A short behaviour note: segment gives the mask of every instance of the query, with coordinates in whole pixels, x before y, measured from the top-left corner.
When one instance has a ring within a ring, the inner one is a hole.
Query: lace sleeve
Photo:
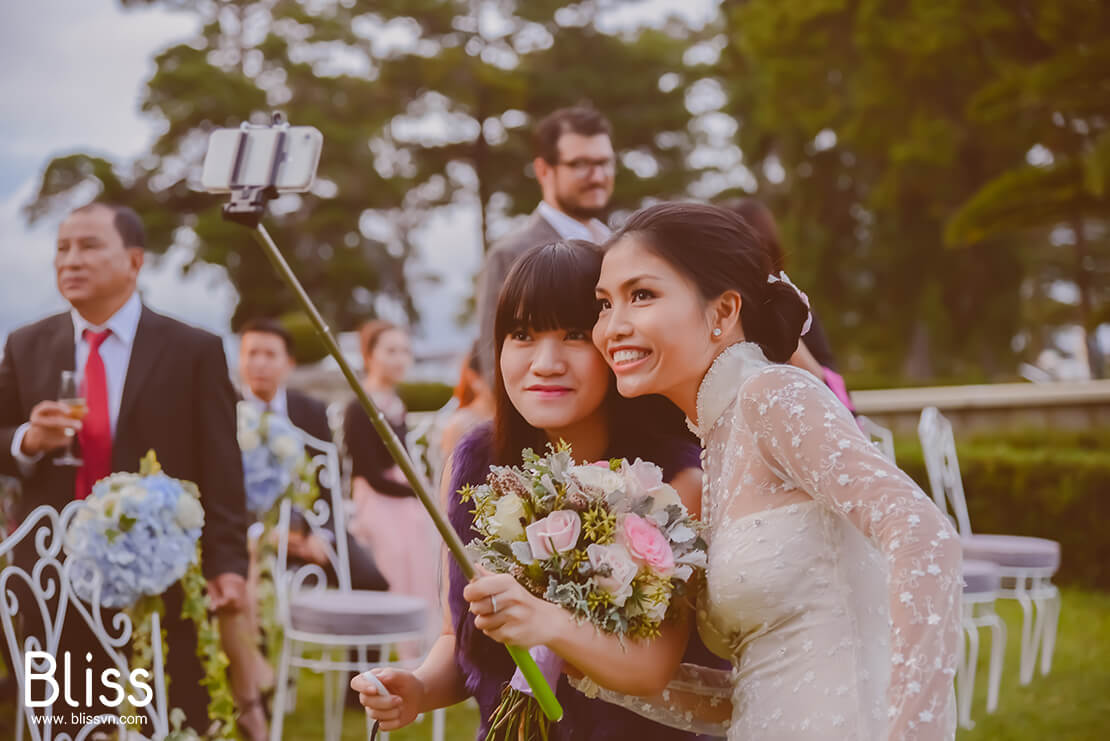
[[[730,671],[684,663],[680,665],[675,675],[661,694],[651,697],[639,697],[622,694],[602,687],[586,677],[569,680],[572,686],[590,698],[598,698],[629,710],[657,723],[689,732],[723,737],[727,735],[732,708],[731,697],[733,685]]]
[[[961,547],[954,529],[937,507],[907,475],[887,460],[862,434],[847,411],[828,390],[807,374],[780,365],[751,376],[739,390],[742,419],[755,435],[760,454],[777,473],[852,522],[885,556],[889,569],[892,668],[888,697],[889,739],[947,739],[954,725],[954,698],[952,686],[958,651],[961,588]]]

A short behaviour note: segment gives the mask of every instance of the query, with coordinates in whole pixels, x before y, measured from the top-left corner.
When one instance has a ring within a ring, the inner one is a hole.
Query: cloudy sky
[[[36,0],[7,4],[0,30],[0,63],[8,72],[0,80],[0,338],[16,327],[64,307],[54,288],[51,261],[56,218],[29,227],[20,211],[37,189],[40,170],[51,157],[72,152],[94,152],[124,162],[144,152],[154,136],[154,121],[139,114],[139,96],[153,69],[153,57],[159,50],[190,37],[197,27],[192,16],[158,9],[122,10],[114,0]],[[154,308],[220,333],[226,333],[236,294],[219,267],[203,267],[182,278],[180,268],[190,255],[172,252],[145,270],[140,283],[145,298]],[[424,264],[429,263],[431,245],[451,245],[456,254],[435,254],[435,263],[453,266],[444,283],[420,299],[426,339],[436,345],[439,337],[461,339],[451,323],[471,287],[470,277],[480,264],[477,215],[458,208],[455,213],[433,221],[424,232]],[[658,18],[676,10],[695,21],[706,14],[714,0],[646,0],[630,12],[622,11],[614,21],[622,24],[636,18]]]

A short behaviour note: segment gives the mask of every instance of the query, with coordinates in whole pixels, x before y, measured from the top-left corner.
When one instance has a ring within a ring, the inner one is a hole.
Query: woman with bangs
[[[576,461],[591,461],[614,457],[641,458],[656,462],[696,517],[700,509],[699,449],[683,428],[681,414],[660,398],[623,399],[617,394],[614,377],[590,337],[598,312],[594,292],[602,261],[601,249],[586,241],[568,241],[544,245],[523,255],[512,269],[500,293],[495,322],[496,358],[495,419],[471,431],[459,444],[444,473],[443,494],[451,521],[464,543],[476,537],[469,508],[456,496],[461,487],[483,483],[491,465],[519,465],[524,447],[539,451],[562,440],[570,444]],[[479,740],[486,737],[489,722],[516,667],[499,642],[515,642],[499,631],[499,620],[510,615],[517,622],[547,626],[542,642],[566,660],[569,672],[597,649],[598,632],[592,625],[581,625],[564,609],[518,590],[494,605],[475,603],[460,568],[451,561],[444,631],[422,665],[413,672],[392,668],[373,670],[393,697],[382,698],[368,681],[357,677],[351,684],[382,730],[390,731],[410,724],[419,714],[475,697],[480,711]],[[692,734],[659,725],[629,711],[586,697],[571,688],[564,675],[555,689],[566,714],[552,729],[552,739],[594,740],[622,738],[690,739]],[[613,671],[593,679],[631,694],[649,694],[659,689],[656,680],[637,663],[635,672],[615,661]],[[644,650],[660,653],[660,664],[671,664],[684,654],[691,625],[685,618],[664,628],[664,639],[643,643]],[[496,577],[516,583],[510,575]]]

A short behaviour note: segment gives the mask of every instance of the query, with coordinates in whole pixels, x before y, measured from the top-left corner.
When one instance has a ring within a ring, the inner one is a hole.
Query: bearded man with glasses
[[[541,190],[542,199],[523,227],[505,236],[491,247],[479,279],[477,305],[480,324],[479,357],[481,372],[489,384],[494,384],[494,362],[493,325],[498,293],[512,265],[520,255],[534,247],[561,240],[580,239],[600,243],[610,235],[610,229],[601,221],[613,192],[616,164],[609,122],[596,110],[580,106],[556,110],[540,121],[533,132],[533,168]]]

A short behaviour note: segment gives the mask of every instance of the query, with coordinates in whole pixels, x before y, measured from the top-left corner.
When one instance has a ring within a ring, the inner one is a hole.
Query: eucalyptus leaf
[[[630,510],[632,513],[642,517],[646,516],[650,512],[653,502],[653,498],[649,496],[643,496],[635,499],[631,504]]]
[[[530,544],[524,541],[515,541],[511,543],[511,554],[523,565],[530,565],[535,561]]]
[[[692,528],[684,524],[679,524],[670,529],[670,539],[678,543],[684,543],[692,541],[695,538],[696,534]]]

